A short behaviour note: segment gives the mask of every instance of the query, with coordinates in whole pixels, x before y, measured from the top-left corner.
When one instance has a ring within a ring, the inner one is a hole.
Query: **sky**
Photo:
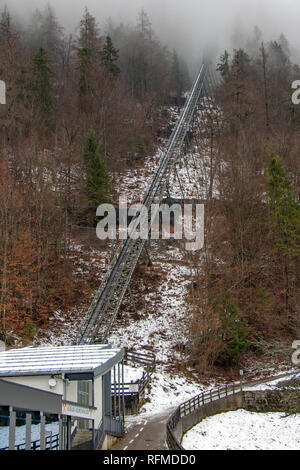
[[[257,26],[264,31],[265,40],[278,38],[281,33],[285,34],[293,46],[298,47],[300,32],[300,0],[50,0],[50,3],[54,8],[58,17],[67,30],[73,30],[78,24],[86,5],[102,27],[110,16],[116,22],[124,21],[136,24],[138,12],[143,8],[148,14],[158,37],[171,48],[175,48],[190,61],[201,62],[200,56],[204,48],[213,49],[219,54],[226,48],[232,48],[232,33],[236,28],[245,32],[250,32]],[[0,4],[7,4],[12,12],[17,12],[21,18],[26,18],[31,10],[37,7],[42,9],[49,0],[0,0]]]

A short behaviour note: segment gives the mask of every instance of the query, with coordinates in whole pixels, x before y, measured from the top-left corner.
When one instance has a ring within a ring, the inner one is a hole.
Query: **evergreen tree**
[[[64,36],[63,31],[63,27],[61,27],[53,9],[51,5],[49,3],[42,12],[37,8],[32,16],[30,24],[27,31],[27,40],[32,50],[37,50],[40,46],[46,49],[49,56],[54,64],[61,64],[63,60]]]
[[[115,49],[112,41],[109,35],[108,37],[107,35],[106,40],[103,49],[101,53],[101,58],[102,62],[107,70],[114,76],[116,77],[120,74],[120,70],[116,63],[118,63],[117,62],[119,58],[119,50]]]
[[[143,8],[139,13],[138,18],[138,22],[137,27],[138,31],[142,34],[143,37],[151,40],[153,36],[153,31],[151,22],[148,15]]]
[[[89,12],[86,7],[82,20],[80,22],[80,34],[77,42],[78,44],[77,54],[78,58],[78,67],[80,75],[79,80],[79,87],[78,91],[79,95],[79,110],[86,112],[93,109],[91,107],[91,102],[87,99],[90,94],[91,96],[92,88],[92,70],[97,64],[97,60],[99,63],[100,47],[100,40],[99,29],[95,19]]]
[[[255,60],[259,58],[259,56],[260,46],[263,40],[263,34],[261,30],[256,26],[255,25],[252,35],[247,42],[246,47],[247,52],[251,58]]]
[[[226,49],[223,54],[220,58],[220,62],[217,66],[217,70],[220,72],[222,77],[226,77],[229,73],[229,54]]]
[[[248,75],[250,62],[250,58],[246,52],[242,49],[239,49],[234,51],[234,57],[233,57],[231,69],[234,77],[237,81],[241,81],[247,79]]]
[[[175,50],[173,51],[172,66],[171,70],[172,74],[172,79],[175,93],[178,100],[181,98],[184,90],[184,81],[179,59],[177,54]]]
[[[60,26],[54,11],[52,7],[48,4],[46,7],[40,26],[41,44],[47,51],[50,55],[51,59],[57,63],[62,62],[63,48],[63,28]]]
[[[291,64],[289,57],[288,45],[284,41],[281,37],[281,44],[276,41],[271,41],[268,46],[268,51],[270,67],[272,68],[272,72],[274,77],[281,83],[285,86],[288,80],[290,80],[291,76],[292,69]]]
[[[224,293],[218,301],[215,308],[218,313],[221,325],[222,339],[222,348],[217,357],[215,363],[226,367],[231,366],[238,366],[241,355],[246,352],[250,344],[247,339],[248,335],[248,332],[235,304],[228,293]]]
[[[79,63],[78,67],[80,75],[79,78],[79,87],[78,91],[79,97],[79,107],[80,111],[85,111],[87,110],[85,98],[90,93],[91,89],[91,82],[90,78],[92,65],[92,53],[90,49],[86,48],[82,48],[78,50],[78,57]]]
[[[88,136],[86,142],[83,155],[84,157],[86,171],[85,192],[92,209],[95,210],[99,205],[107,202],[109,198],[110,184],[110,179],[106,164],[102,157],[96,133],[92,130]]]
[[[7,43],[9,37],[11,37],[12,31],[12,25],[11,16],[6,6],[5,7],[4,9],[1,13],[0,26],[0,43]]]
[[[41,115],[45,129],[47,131],[51,130],[53,126],[53,122],[54,104],[52,96],[52,89],[51,80],[53,76],[53,73],[49,66],[50,61],[44,48],[41,47],[38,52],[34,56],[33,61],[34,83],[34,90],[38,100],[38,105],[40,109]]]
[[[270,217],[271,231],[275,241],[275,245],[280,254],[288,259],[292,259],[300,255],[300,206],[297,201],[286,170],[280,157],[271,152],[268,170],[268,196],[271,213]]]
[[[176,93],[176,98],[179,102],[182,97],[184,92],[188,88],[189,84],[189,76],[187,67],[184,61],[180,58],[175,50],[173,52],[171,67],[170,71],[171,73],[171,81],[172,91]]]
[[[86,49],[91,51],[95,56],[99,52],[101,48],[100,44],[101,44],[99,28],[97,24],[96,20],[89,12],[87,8],[85,9],[83,17],[80,22],[80,32],[78,40],[78,49]]]
[[[4,62],[10,67],[14,68],[19,64],[16,64],[16,58],[17,50],[20,46],[19,33],[16,28],[13,21],[9,11],[6,6],[1,14],[0,23],[0,47],[2,47],[6,54],[6,60],[1,63],[0,68]]]

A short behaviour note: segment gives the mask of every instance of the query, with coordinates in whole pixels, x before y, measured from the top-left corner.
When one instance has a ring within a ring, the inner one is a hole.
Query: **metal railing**
[[[105,342],[114,322],[130,282],[140,256],[144,247],[146,241],[141,239],[134,240],[129,237],[126,241],[122,241],[116,251],[113,259],[100,287],[91,304],[78,339],[78,344],[89,344],[97,342]],[[180,157],[180,153],[183,142],[189,127],[206,80],[210,80],[210,76],[206,65],[202,65],[196,80],[169,141],[166,150],[162,156],[157,170],[153,179],[143,199],[143,205],[149,210],[151,206],[154,202],[160,202],[166,189],[172,169]],[[138,223],[138,218],[133,222],[132,230],[135,230]]]
[[[234,395],[241,392],[242,388],[240,383],[233,383],[212,391],[204,392],[181,404],[171,416],[167,423],[167,445],[170,450],[184,450],[177,438],[175,437],[174,432],[175,429],[181,419],[189,415],[202,406],[225,397]]]
[[[129,391],[133,383],[128,383],[120,384],[123,385],[123,391],[124,395],[138,395],[139,399],[144,395],[144,392],[147,386],[151,382],[151,377],[155,369],[156,365],[156,359],[154,354],[150,352],[148,353],[141,353],[131,352],[126,350],[125,359],[125,363],[139,364],[145,367],[142,377],[136,383],[137,387],[137,391]]]
[[[126,350],[124,359],[125,363],[139,364],[148,367],[148,366],[152,367],[156,363],[155,354],[150,352],[148,353],[141,353],[133,352]]]
[[[115,437],[119,437],[123,435],[124,433],[124,423],[122,417],[120,417],[104,416],[104,432],[109,434],[110,435]]]
[[[59,434],[54,434],[56,435],[51,435],[46,437],[45,441],[46,447],[45,445],[45,450],[59,450]],[[39,450],[41,445],[40,440],[36,440],[31,442],[31,450]],[[25,442],[14,446],[16,450],[26,450],[26,444]],[[9,450],[9,447],[4,447],[6,448],[1,448],[0,451],[7,450]]]
[[[98,429],[95,430],[95,434],[94,445],[95,450],[99,450],[103,443],[105,436],[104,424],[103,420],[102,420],[98,428]]]

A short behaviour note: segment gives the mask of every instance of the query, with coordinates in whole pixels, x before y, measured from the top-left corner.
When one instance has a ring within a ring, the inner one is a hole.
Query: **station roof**
[[[24,376],[66,374],[90,374],[94,377],[104,374],[124,358],[125,349],[113,349],[106,345],[79,345],[77,346],[47,347],[33,347],[9,350],[0,353],[0,377],[11,377]]]

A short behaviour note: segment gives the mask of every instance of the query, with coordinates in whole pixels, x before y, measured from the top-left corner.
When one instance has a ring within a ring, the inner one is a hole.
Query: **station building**
[[[2,419],[2,428],[6,418],[9,427],[7,449],[58,449],[62,450],[79,449],[106,449],[110,447],[114,439],[121,436],[124,431],[125,408],[121,385],[124,381],[124,349],[114,349],[109,345],[95,345],[52,347],[31,347],[0,352],[0,415]],[[25,442],[16,444],[16,425],[20,425],[23,420],[26,431]],[[40,431],[38,442],[32,440],[31,431],[34,422],[38,422]],[[58,429],[55,434],[47,432],[48,422],[56,423]]]

